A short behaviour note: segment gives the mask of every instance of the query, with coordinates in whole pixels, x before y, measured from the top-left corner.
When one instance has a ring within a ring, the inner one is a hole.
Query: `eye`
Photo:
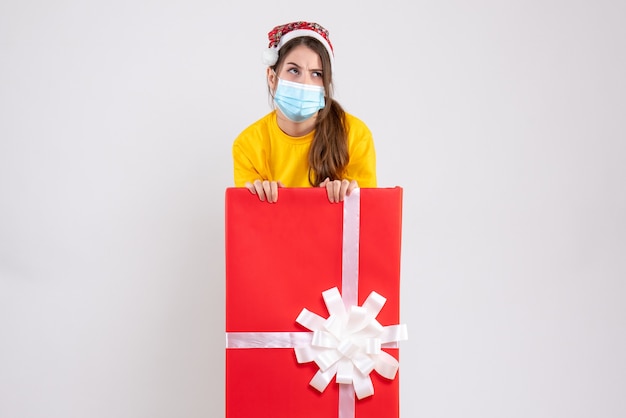
[[[312,73],[312,76],[315,77],[323,78],[323,73],[320,71],[316,71]]]
[[[287,71],[292,74],[297,75],[299,74],[299,70],[295,67],[292,67],[287,70]]]

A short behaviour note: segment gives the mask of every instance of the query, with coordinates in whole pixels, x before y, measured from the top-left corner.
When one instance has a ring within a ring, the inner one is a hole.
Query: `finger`
[[[358,184],[356,180],[351,180],[346,193],[346,196],[349,196],[354,189],[358,188]]]
[[[320,187],[326,187],[330,180],[328,177],[321,183],[320,182]]]
[[[247,182],[246,181],[245,186],[252,194],[257,194],[256,191],[256,190],[253,184],[249,182]]]
[[[333,203],[334,191],[333,184],[330,182],[325,181],[325,186],[327,193],[327,195],[329,202]]]
[[[334,202],[339,202],[342,200],[341,195],[342,182],[339,180],[334,180],[333,182],[334,196]]]
[[[266,195],[264,191],[263,184],[260,180],[255,180],[255,182],[253,183],[256,193],[258,196],[260,201],[265,201],[265,197]]]
[[[339,197],[341,185],[341,182],[337,180],[333,181],[329,181],[326,186],[327,190],[328,198],[331,203],[335,203],[339,201]]]
[[[338,201],[343,201],[346,195],[350,183],[348,180],[344,179],[339,183],[339,190]]]
[[[270,193],[268,197],[268,202],[273,203],[277,202],[278,196],[278,185],[276,181],[272,181],[271,183],[270,181]]]
[[[267,201],[271,202],[271,188],[270,181],[265,180],[265,181],[262,182],[262,187],[265,197]]]

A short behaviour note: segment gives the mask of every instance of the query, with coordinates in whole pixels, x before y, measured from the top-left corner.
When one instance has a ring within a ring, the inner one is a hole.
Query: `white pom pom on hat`
[[[302,36],[309,36],[319,40],[328,52],[332,67],[334,59],[334,54],[332,45],[329,39],[329,34],[327,30],[317,23],[302,21],[298,21],[280,25],[275,27],[268,33],[269,43],[268,48],[263,51],[263,65],[273,66],[278,61],[278,53],[281,47],[290,40]]]
[[[272,66],[277,63],[278,57],[278,48],[276,47],[271,47],[263,51],[263,55],[262,59],[264,64],[268,66]]]

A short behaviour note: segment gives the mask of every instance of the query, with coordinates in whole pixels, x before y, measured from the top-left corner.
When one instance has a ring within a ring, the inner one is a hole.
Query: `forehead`
[[[299,45],[294,48],[285,56],[284,63],[292,62],[300,66],[305,67],[312,68],[321,69],[322,64],[320,56],[313,50],[308,47],[304,45]]]

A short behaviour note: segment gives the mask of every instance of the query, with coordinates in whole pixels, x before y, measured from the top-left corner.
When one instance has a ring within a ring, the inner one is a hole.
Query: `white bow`
[[[380,348],[387,347],[394,347],[396,342],[408,340],[406,324],[382,326],[376,319],[387,299],[372,290],[362,306],[350,306],[348,313],[338,289],[334,287],[321,293],[330,316],[326,319],[304,308],[296,319],[297,322],[313,332],[311,344],[294,347],[298,363],[316,362],[319,369],[309,384],[322,393],[335,375],[337,384],[352,384],[357,398],[362,399],[374,394],[370,373],[374,370],[380,375],[391,380],[395,378],[399,365],[395,358]]]

